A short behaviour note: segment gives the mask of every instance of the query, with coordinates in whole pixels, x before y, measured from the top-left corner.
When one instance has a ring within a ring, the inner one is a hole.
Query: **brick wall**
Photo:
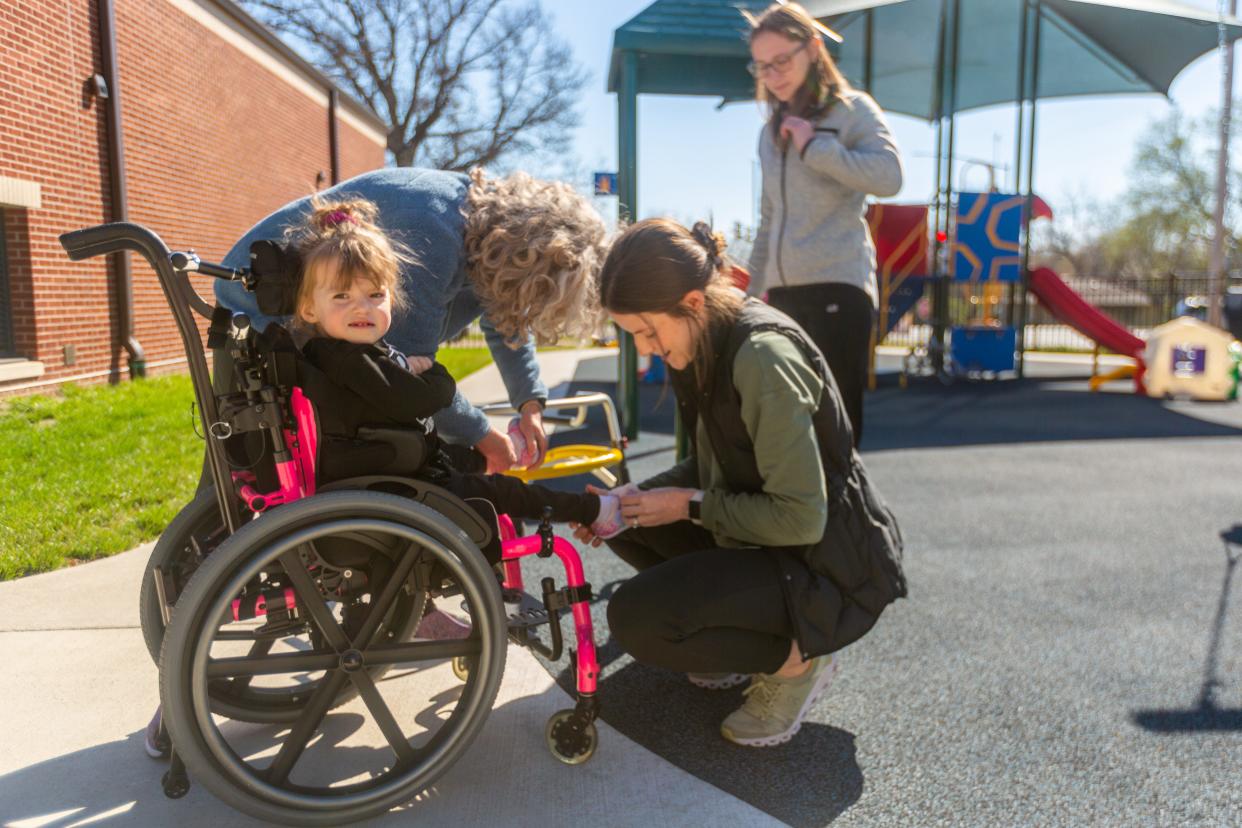
[[[206,259],[218,260],[249,225],[280,205],[313,191],[330,173],[326,96],[321,86],[251,40],[206,0],[126,0],[116,3],[116,30],[130,220],[149,226],[173,249],[193,247]],[[40,183],[43,203],[38,209],[4,208],[15,345],[19,355],[45,363],[43,382],[59,379],[104,380],[126,365],[118,343],[110,266],[100,258],[71,264],[56,239],[61,232],[110,220],[105,104],[84,91],[85,80],[101,70],[94,0],[6,0],[0,8],[0,175]],[[140,257],[132,257],[135,333],[155,371],[165,362],[176,368],[183,351],[156,276]],[[339,132],[343,177],[384,165],[384,149],[372,137],[341,118]],[[76,347],[76,365],[65,365],[64,347]],[[0,384],[0,395],[32,383]]]

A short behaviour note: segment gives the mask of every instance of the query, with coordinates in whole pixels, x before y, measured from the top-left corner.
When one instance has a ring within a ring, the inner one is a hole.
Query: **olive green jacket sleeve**
[[[646,490],[665,487],[690,488],[699,488],[700,485],[696,454],[691,453],[672,467],[638,484],[640,489]]]
[[[777,332],[756,332],[738,352],[733,368],[734,384],[741,400],[741,415],[754,446],[756,464],[764,484],[761,493],[730,493],[716,474],[711,475],[702,506],[702,524],[726,545],[790,546],[816,543],[821,539],[827,519],[826,484],[812,420],[823,389],[823,383],[793,342]],[[713,462],[713,472],[720,468]]]

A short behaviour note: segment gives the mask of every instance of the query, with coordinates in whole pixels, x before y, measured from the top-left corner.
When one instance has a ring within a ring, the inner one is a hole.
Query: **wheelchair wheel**
[[[247,525],[221,544],[198,570],[180,598],[163,642],[160,677],[164,715],[175,749],[191,775],[229,805],[260,819],[304,825],[335,825],[380,814],[415,797],[453,764],[477,735],[495,699],[503,670],[507,632],[498,582],[486,560],[460,529],[437,513],[407,499],[375,492],[346,491],[321,494],[286,506]],[[461,640],[404,642],[385,636],[382,623],[401,594],[426,592],[423,575],[434,568],[447,572],[472,618],[471,636]],[[230,721],[217,710],[213,682],[251,680],[306,681],[296,717],[285,725],[258,727]],[[230,607],[256,585],[289,591],[290,628],[268,631],[273,645],[257,655],[246,651]],[[357,554],[364,547],[387,561],[385,576],[369,581],[344,609],[305,561]],[[464,685],[453,680],[448,660],[470,655],[473,666]],[[361,697],[342,710],[328,713],[348,686]],[[367,670],[401,665],[401,671],[379,684]],[[360,616],[350,616],[348,606],[366,607]],[[294,623],[310,634],[292,635]]]
[[[216,546],[225,535],[214,492],[210,489],[203,489],[174,517],[157,542],[146,565],[140,589],[139,604],[140,623],[145,643],[153,660],[158,664],[165,625],[155,580],[155,569],[159,568],[178,590],[183,589],[202,558]]]
[[[184,590],[194,572],[227,536],[220,518],[214,490],[203,490],[174,518],[157,543],[146,566],[140,592],[139,609],[143,636],[152,658],[158,663],[165,627],[155,580],[155,569],[159,567],[178,594]],[[213,711],[237,720],[259,723],[289,722],[296,718],[307,695],[307,686],[301,682],[284,687],[262,687],[239,681],[215,681],[211,686]],[[401,593],[384,625],[390,640],[407,640],[415,630],[425,608],[426,594],[420,593]],[[253,655],[262,655],[273,642],[262,639],[252,642]],[[337,705],[345,703],[358,694],[351,684],[338,696]],[[389,668],[381,666],[368,669],[373,679],[378,680]],[[317,564],[326,569],[331,566],[321,561]]]

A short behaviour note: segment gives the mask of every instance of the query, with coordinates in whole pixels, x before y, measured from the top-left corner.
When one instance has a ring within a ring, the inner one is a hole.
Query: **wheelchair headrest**
[[[288,316],[295,312],[296,297],[301,275],[301,259],[293,246],[276,240],[259,240],[250,245],[250,266],[253,288],[260,310],[268,316]]]

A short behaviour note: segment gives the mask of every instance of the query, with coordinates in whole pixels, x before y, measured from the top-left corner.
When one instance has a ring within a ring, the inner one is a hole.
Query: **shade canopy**
[[[1042,0],[1037,5],[1041,19],[1037,98],[1101,94],[1158,93],[1166,95],[1176,75],[1189,63],[1218,45],[1217,17],[1212,13],[1176,0]],[[755,83],[747,72],[746,24],[739,9],[758,11],[770,4],[765,0],[658,0],[615,31],[608,90],[619,89],[621,54],[629,50],[638,53],[638,93],[718,95],[727,100],[751,100]],[[805,0],[803,6],[843,36],[844,42],[834,49],[839,65],[851,82],[867,90],[885,110],[927,119],[950,114],[938,99],[940,33],[945,14],[953,8],[955,0]],[[956,112],[1013,101],[1018,97],[1023,0],[956,0],[960,14]],[[1230,17],[1226,30],[1231,41],[1242,37],[1242,21]]]

